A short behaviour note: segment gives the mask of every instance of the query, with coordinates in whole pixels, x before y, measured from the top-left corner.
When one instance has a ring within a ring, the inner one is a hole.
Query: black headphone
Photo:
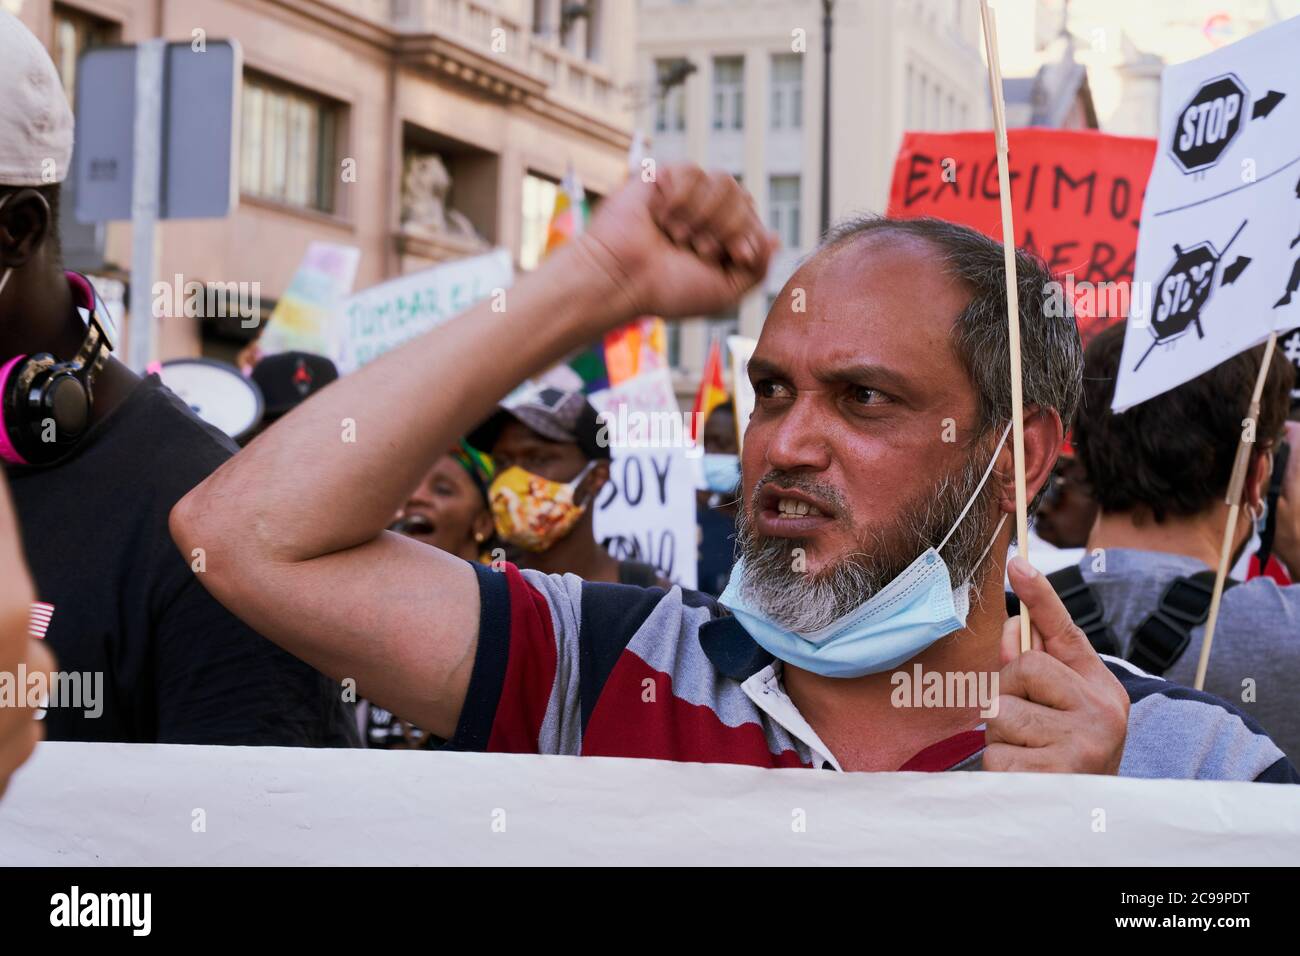
[[[89,281],[78,273],[68,272],[67,277],[79,299],[79,306],[88,312],[87,333],[75,358],[68,362],[60,362],[48,353],[15,356],[0,367],[0,459],[9,464],[41,466],[54,464],[71,453],[90,426],[94,379],[106,362],[114,344],[103,323],[112,321]]]

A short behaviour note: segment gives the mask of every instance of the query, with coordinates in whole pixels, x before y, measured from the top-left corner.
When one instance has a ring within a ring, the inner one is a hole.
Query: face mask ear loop
[[[951,528],[939,544],[936,550],[941,550],[955,532],[970,509],[974,504],[988,479],[1011,430],[1011,424],[1008,423],[977,487]]]
[[[597,463],[595,460],[589,462],[569,484],[576,490],[577,485],[593,470]]]
[[[573,480],[567,483],[573,494],[576,503],[576,495],[578,487],[588,474],[595,468],[597,461],[593,459],[585,466]],[[594,495],[589,495],[588,500],[581,508],[589,506]]]
[[[1007,520],[1008,515],[1004,513],[998,523],[993,534],[985,548],[975,563],[969,576],[962,582],[962,586],[969,585],[975,577],[987,556],[990,552]]]
[[[975,563],[971,576],[967,580],[973,578],[976,572],[990,552],[1007,520],[1008,516],[1005,512],[1001,517],[988,544]]]

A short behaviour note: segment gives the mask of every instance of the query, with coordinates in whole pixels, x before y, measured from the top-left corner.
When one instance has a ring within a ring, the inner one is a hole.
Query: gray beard
[[[759,536],[752,523],[762,489],[773,481],[788,489],[802,490],[833,507],[837,521],[850,522],[852,516],[840,491],[797,473],[769,472],[756,486],[747,505],[737,515],[737,549],[744,562],[744,576],[739,589],[743,602],[787,630],[802,634],[818,631],[861,606],[903,572],[925,551],[940,544],[977,488],[993,448],[981,457],[972,456],[956,475],[949,475],[905,505],[900,516],[883,528],[872,530],[856,550],[814,575],[804,569],[806,540]],[[956,588],[973,575],[997,525],[997,486],[992,477],[941,553]],[[977,442],[975,452],[980,454],[987,442]]]

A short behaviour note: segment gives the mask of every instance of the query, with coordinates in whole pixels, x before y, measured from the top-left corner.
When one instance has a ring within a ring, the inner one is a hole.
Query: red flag
[[[702,378],[693,408],[691,423],[692,439],[697,443],[703,438],[699,433],[703,423],[714,408],[724,403],[728,398],[723,379],[721,345],[716,337],[711,343]]]

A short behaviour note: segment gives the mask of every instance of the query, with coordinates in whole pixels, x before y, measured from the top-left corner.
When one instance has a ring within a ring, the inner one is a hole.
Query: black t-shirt
[[[200,420],[154,376],[148,376],[111,413],[91,429],[71,457],[51,468],[8,468],[8,476],[38,601],[54,605],[45,639],[57,657],[60,672],[79,672],[85,687],[100,681],[99,717],[86,717],[84,708],[51,707],[46,718],[48,739],[61,740],[305,746],[356,746],[356,725],[336,684],[248,628],[211,597],[172,541],[167,520],[174,504],[236,451],[232,441]]]

